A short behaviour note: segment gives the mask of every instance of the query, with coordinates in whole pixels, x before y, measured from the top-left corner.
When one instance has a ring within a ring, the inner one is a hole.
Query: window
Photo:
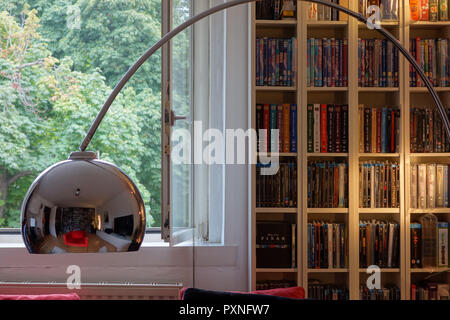
[[[163,238],[173,244],[192,239],[217,243],[222,243],[224,204],[224,178],[225,170],[223,162],[209,164],[204,162],[203,151],[208,142],[208,137],[203,134],[211,128],[225,132],[225,35],[225,13],[219,13],[197,23],[174,38],[171,45],[162,52],[169,54],[171,63],[167,67],[163,82],[168,90],[164,90],[163,103],[167,122],[172,124],[164,127],[163,142],[171,152],[163,157],[163,170],[170,178],[164,186],[163,193],[168,196],[163,198]],[[221,1],[202,1],[174,0],[166,2],[172,17],[171,24],[167,29],[177,26],[193,15],[204,11]]]
[[[114,86],[132,63],[165,33],[194,15],[223,0],[199,1],[188,0],[102,1],[81,0],[72,5],[56,1],[24,0],[0,0],[0,49],[0,151],[0,231],[19,228],[21,202],[32,182],[42,170],[58,161],[65,160],[71,152],[77,149],[94,118]],[[145,63],[129,82],[112,106],[91,143],[88,149],[98,152],[99,158],[116,164],[130,176],[141,191],[147,211],[147,227],[162,231],[162,238],[175,244],[193,238],[218,243],[222,242],[225,169],[223,164],[194,163],[194,150],[204,148],[207,141],[195,142],[194,122],[201,121],[204,130],[214,128],[225,131],[225,13],[222,12],[202,21],[174,38],[170,46],[166,46]],[[170,153],[164,152],[180,142],[179,131],[189,134],[184,141],[191,149],[188,163],[174,162]],[[170,123],[172,112],[178,120]]]
[[[147,48],[161,38],[161,0],[129,1],[84,1],[0,0],[0,151],[0,228],[18,228],[20,224],[20,212],[21,202],[32,182],[41,171],[58,161],[65,160],[71,152],[77,149],[95,116],[114,86],[129,67]],[[134,180],[142,194],[146,206],[148,227],[161,227],[161,52],[157,52],[131,80],[113,105],[88,149],[98,152],[101,159],[115,163]]]

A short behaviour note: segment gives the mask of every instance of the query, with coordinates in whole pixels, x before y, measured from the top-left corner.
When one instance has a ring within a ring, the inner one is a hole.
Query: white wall
[[[8,248],[0,248],[0,281],[34,281],[45,282],[50,281],[65,282],[67,278],[66,267],[73,264],[81,267],[82,282],[116,281],[143,282],[162,281],[181,281],[187,286],[192,286],[195,272],[195,285],[200,288],[222,290],[247,290],[248,286],[248,232],[248,207],[247,190],[248,170],[246,165],[227,165],[226,170],[227,189],[225,195],[225,247],[216,246],[191,248],[145,247],[136,253],[112,254],[94,254],[50,255],[41,256],[28,254],[25,248],[15,248],[10,243]],[[226,102],[227,128],[241,128],[246,130],[248,126],[247,110],[248,98],[247,56],[248,46],[248,6],[244,5],[228,10],[227,19],[227,83]],[[0,236],[0,247],[3,241]],[[193,264],[194,253],[196,258]]]

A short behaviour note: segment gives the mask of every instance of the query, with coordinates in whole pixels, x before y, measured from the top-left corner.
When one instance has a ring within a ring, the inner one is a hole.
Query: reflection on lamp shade
[[[110,163],[96,159],[95,153],[89,152],[73,152],[67,161],[59,162],[46,170],[38,176],[29,189],[22,206],[22,235],[26,246],[29,252],[38,254],[69,253],[122,252],[135,251],[139,249],[144,237],[146,223],[144,202],[137,188],[130,178],[116,166]]]

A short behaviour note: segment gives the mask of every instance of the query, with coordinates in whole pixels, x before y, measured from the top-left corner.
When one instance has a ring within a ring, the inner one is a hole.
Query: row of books
[[[312,153],[325,153],[329,152],[336,153],[348,153],[348,105],[326,104],[307,104],[307,152]]]
[[[308,199],[308,208],[348,208],[348,164],[343,161],[308,161],[307,175],[308,181],[307,189]]]
[[[412,20],[419,21],[429,21],[433,22],[440,21],[448,21],[448,0],[409,0],[410,10],[410,15]]]
[[[256,38],[256,86],[296,86],[297,61],[297,55],[298,47],[296,37],[286,39],[280,38],[271,38],[266,37],[262,38]]]
[[[256,127],[258,138],[258,152],[288,152],[297,153],[297,104],[256,104]]]
[[[422,68],[432,85],[440,87],[445,87],[449,86],[450,67],[449,60],[449,53],[448,38],[429,39],[422,39],[418,37],[415,39],[410,39],[410,51],[417,62]],[[415,68],[410,65],[410,87],[417,87],[424,86],[423,81],[417,73]]]
[[[296,231],[296,225],[285,221],[256,221],[256,268],[296,268]]]
[[[265,281],[257,281],[256,284],[256,290],[268,290],[282,288],[286,288],[293,287],[297,286],[295,281],[283,280],[267,280]]]
[[[400,169],[398,161],[364,161],[359,164],[359,204],[360,208],[398,208],[400,203]]]
[[[449,171],[449,165],[445,164],[439,164],[430,163],[426,164],[411,164],[411,180],[410,184],[411,188],[410,203],[411,208],[427,209],[440,208],[450,208],[449,193],[450,186],[449,185],[450,180],[448,175]]]
[[[418,284],[411,283],[411,300],[450,300],[449,291],[449,284],[447,283],[433,282],[429,282],[425,281]]]
[[[318,281],[310,281],[310,284],[308,286],[308,298],[315,300],[349,300],[349,292],[348,288],[344,286],[340,286],[333,284],[322,284]]]
[[[347,39],[323,38],[307,38],[307,87],[344,87],[348,86],[348,43]]]
[[[361,285],[360,288],[360,300],[400,300],[401,298],[401,292],[399,288],[395,285],[393,284],[387,284],[384,288],[380,289],[369,289],[365,286]]]
[[[267,20],[295,19],[297,12],[297,0],[261,0],[256,2],[256,19]]]
[[[400,225],[395,222],[391,222],[375,220],[369,221],[360,221],[359,230],[360,268],[366,268],[372,265],[376,265],[380,268],[398,268],[400,264]]]
[[[396,153],[400,152],[400,127],[401,121],[399,108],[381,107],[383,108],[367,107],[360,103],[359,108],[359,153]]]
[[[259,164],[256,165],[256,207],[297,207],[297,165],[295,160],[283,160],[284,162],[280,161],[277,173],[273,175],[267,175],[261,174],[261,169],[268,165]]]
[[[310,3],[308,7],[308,13],[307,11],[308,20],[313,21],[348,21],[348,15],[337,10],[333,8],[319,4],[314,3]],[[330,0],[330,2],[341,5],[342,6],[348,8],[348,4],[349,0]]]
[[[399,87],[399,67],[398,50],[388,39],[364,39],[358,38],[358,85],[361,87]]]
[[[441,117],[436,109],[426,108],[410,108],[410,151],[413,153],[431,153],[450,152],[450,142],[447,136]],[[450,109],[447,109],[447,115],[450,116]]]
[[[449,237],[448,222],[439,222],[433,223],[427,225],[428,222],[419,220],[418,222],[411,223],[410,228],[410,241],[411,253],[410,258],[411,264],[411,268],[438,267],[449,267]]]
[[[346,224],[342,223],[335,223],[319,221],[314,221],[307,224],[308,257],[308,268],[346,268],[348,264],[348,241]]]
[[[399,8],[398,1],[400,0],[359,0],[358,5],[358,11],[365,16],[368,17],[372,15],[373,11],[368,9],[369,7],[374,5],[380,8],[381,19],[384,21],[398,21],[398,12]]]

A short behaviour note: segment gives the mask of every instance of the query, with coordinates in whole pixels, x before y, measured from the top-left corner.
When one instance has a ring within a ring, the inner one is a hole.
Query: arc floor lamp
[[[260,0],[233,0],[209,9],[191,18],[165,35],[136,61],[125,74],[113,90],[95,119],[79,148],[80,151],[72,153],[67,161],[60,162],[47,169],[39,175],[29,188],[22,205],[21,228],[24,243],[30,253],[46,254],[50,253],[105,252],[120,252],[135,251],[139,249],[145,235],[145,208],[139,191],[131,179],[115,165],[96,159],[95,153],[85,151],[95,133],[116,97],[135,72],[158,50],[178,34],[198,21],[213,14],[231,7]],[[431,83],[415,60],[396,38],[380,25],[376,25],[375,29],[393,43],[414,68],[421,78],[431,95],[444,124],[447,135],[450,139],[450,123],[442,103]],[[364,23],[368,24],[368,19],[361,14],[325,0],[301,0],[327,6],[349,15]]]

